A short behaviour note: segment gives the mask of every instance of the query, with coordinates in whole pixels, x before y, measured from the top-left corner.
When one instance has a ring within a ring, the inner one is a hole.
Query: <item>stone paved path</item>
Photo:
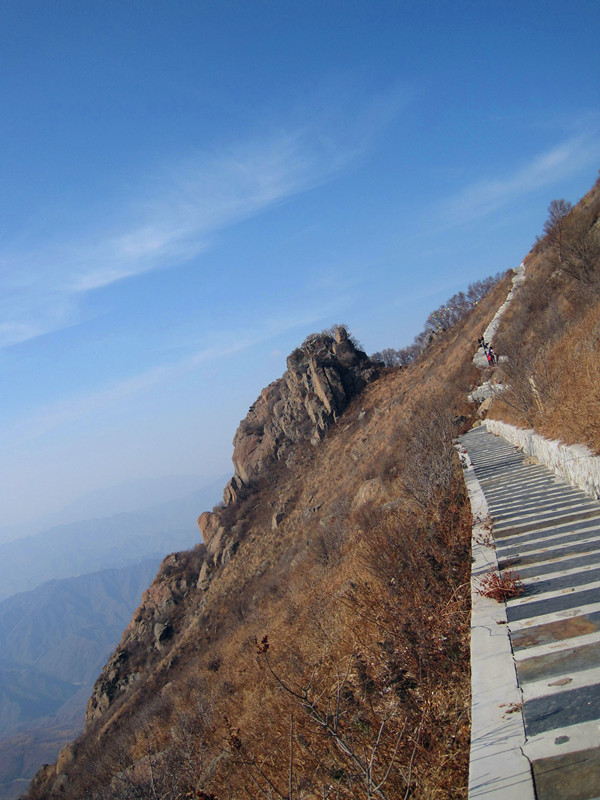
[[[466,449],[490,510],[499,569],[517,572],[527,592],[506,603],[506,616],[517,678],[523,701],[522,710],[526,736],[522,751],[531,764],[537,800],[600,800],[600,503],[560,480],[546,468],[533,462],[508,443],[479,427],[462,436],[459,443]],[[476,797],[493,796],[480,785]],[[512,797],[508,790],[500,796]]]

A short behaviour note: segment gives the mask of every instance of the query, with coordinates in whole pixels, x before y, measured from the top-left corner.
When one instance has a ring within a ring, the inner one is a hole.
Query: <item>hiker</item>
[[[494,350],[493,349],[491,345],[488,350],[488,356],[491,356],[491,363],[493,364],[497,363],[497,357]]]
[[[489,365],[492,366],[494,362],[493,361],[493,356],[491,350],[491,349],[486,352],[486,354],[488,362]]]

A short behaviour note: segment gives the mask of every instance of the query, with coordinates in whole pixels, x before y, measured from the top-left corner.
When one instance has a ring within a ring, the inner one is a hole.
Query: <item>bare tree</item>
[[[374,354],[373,353],[372,359],[380,362],[386,367],[398,367],[403,365],[399,355],[399,351],[392,348],[385,348],[385,349]]]
[[[556,249],[560,263],[562,264],[563,256],[563,244],[565,229],[565,222],[566,218],[572,209],[572,204],[564,199],[555,199],[550,202],[548,209],[548,217],[544,225],[544,232],[551,245]]]
[[[350,678],[354,668],[363,666],[360,654],[353,654],[342,668],[333,664],[333,672],[325,679],[319,680],[316,666],[305,686],[293,686],[281,677],[271,663],[269,656],[269,643],[266,635],[258,646],[258,656],[282,690],[295,701],[330,746],[323,751],[323,741],[317,751],[305,736],[298,739],[303,748],[313,756],[325,772],[337,783],[338,796],[360,798],[364,800],[387,800],[391,795],[384,790],[393,775],[404,784],[404,798],[408,797],[412,783],[414,757],[420,742],[422,718],[413,730],[407,718],[400,724],[398,709],[389,700],[386,709],[376,709],[371,703],[369,709],[371,716],[357,717],[354,706],[354,686]],[[408,764],[403,765],[397,758],[401,745],[408,746],[409,754]],[[277,789],[274,795],[284,800],[292,800],[290,789],[287,797]],[[323,787],[323,796],[330,797],[333,786]]]
[[[403,450],[405,458],[404,466],[399,478],[404,491],[424,509],[433,509],[448,490],[452,480],[454,459],[453,440],[455,433],[452,417],[438,400],[433,399],[424,404],[406,425],[404,431],[398,434],[404,438]]]
[[[577,220],[575,224],[568,226],[563,234],[563,259],[561,265],[562,270],[580,283],[583,288],[587,289],[600,290],[600,222],[589,220],[584,217]]]

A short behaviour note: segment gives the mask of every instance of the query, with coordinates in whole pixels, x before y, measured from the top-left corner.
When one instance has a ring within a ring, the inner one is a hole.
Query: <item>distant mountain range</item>
[[[31,591],[18,594],[0,603],[0,734],[16,725],[56,714],[84,686],[90,687],[139,603],[143,591],[152,583],[161,559],[155,558],[120,569],[110,569],[69,579],[51,581]]]
[[[142,511],[171,502],[177,503],[199,491],[203,493],[205,489],[215,494],[212,504],[218,500],[229,475],[205,483],[200,477],[192,475],[170,476],[133,479],[111,486],[91,491],[80,496],[59,510],[16,524],[5,525],[0,519],[0,543],[38,534],[60,526],[91,519],[104,518],[120,514]]]
[[[226,478],[222,478],[189,495],[160,502],[144,509],[60,525],[38,534],[0,544],[0,800],[12,800],[25,790],[31,777],[41,764],[54,760],[61,746],[80,732],[86,706],[94,682],[140,602],[143,591],[149,587],[165,554],[190,547],[202,539],[196,521],[198,514],[218,502]],[[124,486],[122,502],[136,503],[137,493]],[[90,506],[87,498],[80,508]],[[92,499],[102,501],[102,493]],[[159,491],[153,497],[165,496]]]
[[[61,525],[38,534],[0,544],[0,600],[34,588],[49,580],[64,578],[137,563],[146,558],[161,559],[171,551],[190,548],[202,538],[195,521],[199,513],[213,506],[218,499],[225,481],[221,479],[185,497],[168,500],[142,510]]]
[[[95,679],[138,605],[143,591],[152,583],[161,559],[155,558],[120,569],[112,569],[67,579],[50,581],[32,591],[20,593],[0,603],[0,800],[6,800],[25,788],[22,781],[30,776],[46,757],[55,758],[59,748],[81,728],[85,706]]]

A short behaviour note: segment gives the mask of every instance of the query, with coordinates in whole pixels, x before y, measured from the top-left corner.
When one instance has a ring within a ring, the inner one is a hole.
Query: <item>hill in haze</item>
[[[198,538],[198,530],[194,523],[199,505],[213,504],[218,497],[223,482],[219,480],[187,496],[173,499],[133,512],[116,514],[62,525],[35,535],[0,544],[0,600],[19,592],[27,591],[49,580],[74,576],[137,563],[144,559],[162,559],[167,552],[195,545]]]
[[[172,502],[176,513],[176,505],[196,492],[206,490],[209,496],[211,487],[217,497],[224,478],[220,478],[206,482],[194,475],[180,475],[149,478],[132,479],[111,486],[87,492],[57,511],[40,516],[19,524],[8,525],[0,524],[0,543],[7,542],[48,531],[55,528],[92,519],[97,519],[118,514],[146,511],[150,507],[167,506]]]
[[[137,511],[60,526],[33,536],[0,545],[1,565],[0,598],[0,800],[8,800],[20,793],[41,762],[54,760],[61,746],[74,737],[82,727],[85,708],[93,682],[140,600],[143,590],[150,584],[165,553],[195,543],[199,535],[194,520],[199,502],[212,503],[217,497],[222,480],[186,496],[179,496],[172,485],[151,495],[156,498],[167,495],[170,499]],[[137,502],[129,487],[121,487],[121,504]],[[94,496],[100,507],[109,498],[116,499],[114,490]],[[137,486],[147,498],[148,483]],[[88,497],[79,507],[90,508]]]
[[[56,757],[59,747],[75,735],[82,726],[86,702],[95,678],[139,602],[143,591],[155,575],[160,560],[154,559],[135,565],[67,579],[51,581],[31,591],[21,593],[0,602],[0,796],[4,800],[23,788],[22,781],[31,777],[41,758],[48,760]]]

